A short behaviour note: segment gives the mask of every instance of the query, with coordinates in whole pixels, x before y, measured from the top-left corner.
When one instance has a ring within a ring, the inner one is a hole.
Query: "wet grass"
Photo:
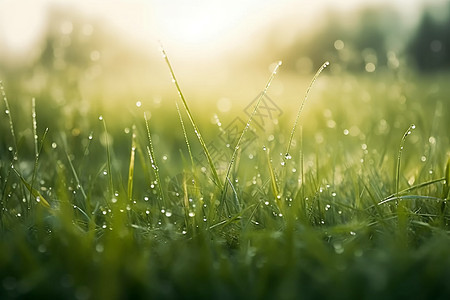
[[[0,295],[2,299],[29,298],[104,299],[167,298],[238,298],[297,299],[301,298],[384,299],[447,299],[450,294],[449,221],[449,129],[448,75],[423,78],[419,76],[401,80],[388,72],[379,76],[328,75],[314,79],[316,86],[302,98],[304,90],[295,95],[296,103],[278,102],[286,113],[263,128],[257,126],[258,106],[229,143],[218,138],[226,126],[210,124],[209,115],[197,117],[201,108],[188,102],[165,54],[175,86],[175,94],[161,107],[140,104],[119,113],[113,108],[86,113],[56,111],[49,120],[47,110],[53,103],[33,100],[25,105],[14,100],[22,96],[22,90],[8,90],[7,80],[3,89],[0,147]],[[269,95],[273,72],[258,101]],[[175,106],[179,94],[183,111]],[[244,138],[255,136],[248,144]]]

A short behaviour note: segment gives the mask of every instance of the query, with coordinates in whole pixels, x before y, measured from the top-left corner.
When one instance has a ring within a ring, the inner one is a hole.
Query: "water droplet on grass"
[[[189,217],[194,217],[195,216],[195,212],[191,212],[193,211],[189,212],[188,216],[189,214]]]
[[[104,250],[104,246],[101,244],[97,244],[95,248],[97,249],[95,250],[99,253],[102,253]]]
[[[38,246],[38,251],[41,253],[45,253],[47,250],[46,246],[42,244]]]

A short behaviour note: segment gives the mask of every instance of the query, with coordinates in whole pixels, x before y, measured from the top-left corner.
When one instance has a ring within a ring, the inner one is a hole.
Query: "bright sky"
[[[19,52],[32,45],[34,41],[38,39],[46,22],[46,12],[49,4],[71,7],[95,18],[104,18],[114,29],[147,43],[155,43],[160,40],[169,48],[187,49],[191,51],[197,51],[201,54],[212,49],[227,48],[231,41],[239,37],[245,40],[258,33],[259,28],[287,14],[298,13],[300,19],[306,22],[317,16],[324,7],[332,5],[336,9],[348,9],[360,4],[375,3],[383,2],[392,4],[392,0],[319,0],[315,1],[307,0],[228,0],[224,1],[208,0],[130,0],[126,1],[112,0],[107,1],[93,0],[0,0],[0,39],[5,40],[9,48]],[[422,0],[398,0],[393,3],[406,10],[410,10],[418,5]]]

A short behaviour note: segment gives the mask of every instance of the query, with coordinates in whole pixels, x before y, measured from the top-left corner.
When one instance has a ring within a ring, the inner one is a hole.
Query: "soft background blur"
[[[443,71],[450,67],[450,5],[448,1],[431,1],[411,0],[388,1],[362,0],[340,1],[327,0],[315,1],[272,0],[194,1],[110,1],[0,0],[0,75],[8,86],[12,78],[23,80],[31,93],[38,93],[45,89],[58,87],[53,81],[61,80],[87,95],[100,93],[109,99],[143,97],[151,90],[155,95],[163,93],[170,81],[158,48],[159,40],[164,44],[184,89],[237,96],[231,91],[236,87],[241,94],[243,89],[262,88],[262,79],[267,77],[272,63],[278,60],[284,61],[283,72],[309,76],[326,60],[331,61],[333,72],[381,72],[387,69],[409,68],[423,72]]]
[[[367,125],[367,120],[384,121],[386,126],[398,128],[397,136],[414,121],[403,117],[406,110],[416,109],[429,118],[436,112],[447,109],[448,101],[441,99],[450,64],[450,1],[383,1],[334,1],[330,0],[312,1],[273,0],[183,1],[110,1],[0,0],[0,76],[14,109],[29,111],[30,99],[35,96],[40,128],[51,127],[51,122],[59,123],[75,136],[80,134],[87,136],[92,129],[89,124],[83,124],[83,117],[111,114],[112,123],[122,129],[131,126],[130,113],[142,119],[142,110],[149,111],[156,131],[180,132],[175,107],[178,96],[159,49],[160,42],[164,45],[182,88],[199,122],[228,124],[237,116],[246,120],[245,108],[262,90],[276,62],[282,60],[283,64],[268,93],[284,114],[284,122],[290,127],[300,102],[315,70],[327,59],[331,63],[313,89],[314,104],[307,104],[304,119],[315,138],[321,129],[353,129],[354,136],[379,124]],[[419,97],[420,93],[439,95],[426,105],[422,100],[405,103],[409,98]],[[218,133],[218,129],[206,140],[213,140]],[[380,110],[375,117],[373,107]]]

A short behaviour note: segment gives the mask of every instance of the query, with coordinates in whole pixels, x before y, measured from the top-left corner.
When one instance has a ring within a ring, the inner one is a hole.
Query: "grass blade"
[[[112,174],[111,159],[111,155],[109,145],[109,141],[107,128],[105,119],[101,114],[98,119],[103,122],[102,123],[104,128],[105,140],[107,158],[107,162],[108,178],[109,182],[110,198],[113,198],[114,192],[113,179]]]
[[[446,165],[445,171],[445,175],[443,193],[443,197],[444,199],[448,199],[450,195],[450,158],[449,158]]]
[[[13,166],[13,170],[20,179],[25,186],[29,191],[35,198],[37,202],[41,204],[45,207],[50,208],[50,204],[48,202],[42,195],[42,194],[31,186],[16,169]]]
[[[289,142],[286,151],[286,153],[283,159],[284,163],[285,159],[289,159],[291,158],[290,151],[294,135],[299,119],[301,113],[308,98],[311,89],[321,72],[330,64],[327,60],[317,71],[314,76],[307,89],[303,100],[297,114],[293,127],[291,132]]]
[[[401,166],[401,161],[402,153],[404,146],[405,141],[407,136],[411,134],[413,129],[415,129],[415,125],[413,124],[409,126],[409,127],[405,132],[401,140],[397,157],[396,169],[395,182],[395,193],[398,197],[399,191],[400,172]]]
[[[134,124],[132,127],[132,142],[130,154],[130,159],[128,177],[128,187],[127,191],[128,195],[128,200],[132,202],[133,190],[133,183],[134,169],[135,161],[136,141],[136,128]]]
[[[175,76],[173,69],[166,53],[163,47],[161,45],[161,51],[167,65],[171,74],[172,80],[175,85],[184,108],[187,114],[196,135],[200,143],[204,153],[208,161],[209,166],[215,183],[220,189],[222,189],[222,185],[218,176],[218,174],[205,142],[204,141],[201,134],[199,129],[196,124],[182,92],[178,82]]]
[[[2,96],[5,103],[6,108],[5,113],[8,115],[9,123],[10,130],[13,141],[14,148],[14,152],[13,159],[16,160],[18,159],[18,152],[17,141],[16,137],[13,123],[11,114],[11,110],[9,104],[6,94],[4,90],[3,82],[1,80],[0,82],[0,86],[1,96]]]
[[[240,135],[234,148],[232,156],[230,162],[228,166],[224,184],[223,187],[221,200],[221,204],[223,203],[226,192],[227,182],[230,182],[229,176],[231,172],[232,167],[235,161],[236,157],[238,151],[244,135],[250,126],[254,116],[256,113],[261,101],[266,94],[279,68],[282,64],[282,61],[279,61],[270,76],[267,82],[263,91],[260,95],[252,112],[250,115],[249,119],[246,124],[246,125]]]
[[[270,175],[272,190],[274,198],[279,208],[281,208],[280,204],[280,198],[278,186],[275,174],[270,156],[270,152],[268,147],[267,150],[267,158],[269,171]]]
[[[191,162],[191,167],[193,174],[194,168],[194,161],[190,145],[187,135],[183,120],[178,104],[179,103],[175,103],[180,122],[183,131],[184,139],[185,137],[185,142],[187,146],[188,151]]]
[[[162,189],[159,171],[159,169],[155,158],[153,146],[151,134],[148,120],[147,115],[148,114],[144,113],[144,116],[147,133],[148,138],[149,142],[149,146],[147,146],[147,150],[151,163],[152,168],[154,171],[156,178],[158,187],[160,194],[160,199],[164,206],[165,202],[164,195]]]

